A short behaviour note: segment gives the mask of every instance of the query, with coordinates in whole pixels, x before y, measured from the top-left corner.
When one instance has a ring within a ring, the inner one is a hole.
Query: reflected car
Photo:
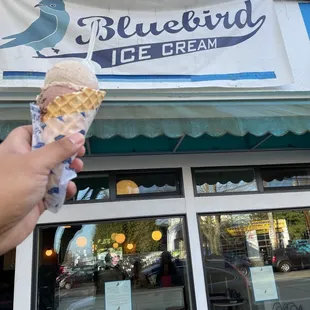
[[[227,293],[234,294],[230,297],[238,300],[249,300],[248,291],[250,286],[248,278],[239,271],[231,264],[224,260],[211,260],[206,262],[206,274],[209,288],[208,289],[211,301],[224,300],[222,299],[228,297]],[[104,309],[103,306],[104,303],[102,295],[98,297],[88,297],[74,303],[67,310],[85,310],[83,309],[91,310]],[[159,264],[155,264],[146,268],[142,271],[149,279],[151,278],[155,280],[160,266]],[[176,265],[179,270],[180,274],[186,274],[187,265],[185,260],[177,260]]]
[[[295,269],[303,269],[310,268],[310,249],[308,245],[300,245],[288,247],[284,249],[278,249],[273,252],[272,263],[274,269],[281,272],[289,272]]]
[[[64,281],[63,280],[67,278],[69,275],[70,277],[70,273],[68,272],[64,272],[66,273],[63,273],[56,278],[56,287],[58,287],[63,288],[66,282]]]
[[[57,278],[56,282],[60,283],[58,284],[60,288],[64,288],[68,290],[72,288],[72,287],[76,287],[84,284],[91,283],[93,280],[93,272],[94,272],[93,268],[88,270],[84,270],[72,271],[72,273],[65,274],[62,278],[58,279],[59,277]]]
[[[205,263],[206,271],[206,275],[209,288],[209,292],[213,292],[215,294],[227,294],[227,289],[237,295],[247,298],[248,290],[250,287],[249,270],[245,273],[236,266],[228,261],[223,259],[208,259]],[[147,277],[153,284],[158,274],[160,265],[159,264],[155,264],[142,270],[142,271]],[[187,274],[187,261],[179,259],[181,260],[175,260],[174,262],[177,268],[179,275],[182,277]],[[249,266],[246,267],[250,268]]]

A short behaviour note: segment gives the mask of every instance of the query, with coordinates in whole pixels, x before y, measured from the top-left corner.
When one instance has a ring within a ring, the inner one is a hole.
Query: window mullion
[[[206,285],[203,272],[204,268],[202,260],[202,251],[200,241],[200,236],[198,224],[198,220],[195,205],[194,191],[193,189],[191,167],[183,167],[183,178],[185,195],[186,203],[186,215],[188,226],[188,232],[190,248],[190,252],[192,265],[192,269],[194,281],[195,294],[196,300],[197,309],[203,309],[208,310],[208,305],[206,293]]]
[[[255,168],[254,170],[257,186],[258,191],[261,193],[265,192],[264,191],[263,181],[262,178],[260,168]]]

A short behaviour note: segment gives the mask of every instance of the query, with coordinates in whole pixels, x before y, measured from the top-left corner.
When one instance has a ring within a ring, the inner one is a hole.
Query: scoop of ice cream
[[[54,82],[47,87],[42,90],[40,95],[37,98],[37,105],[39,105],[41,109],[41,113],[44,114],[46,113],[47,107],[49,103],[53,102],[56,97],[62,96],[71,93],[80,91],[84,88],[82,86],[78,86],[70,83],[60,82],[62,83]]]
[[[68,83],[73,84],[77,86],[86,87],[94,89],[99,89],[98,81],[95,74],[86,66],[80,62],[71,60],[67,60],[59,63],[52,67],[46,74],[44,86],[46,87],[54,82],[61,83]]]
[[[52,102],[58,97],[71,93],[80,91],[85,87],[93,89],[99,89],[98,81],[95,74],[86,66],[82,63],[77,61],[68,60],[59,63],[52,67],[47,73],[45,78],[44,87],[41,92],[41,93],[37,98],[37,105],[39,105],[41,109],[41,113],[45,115],[48,106]]]

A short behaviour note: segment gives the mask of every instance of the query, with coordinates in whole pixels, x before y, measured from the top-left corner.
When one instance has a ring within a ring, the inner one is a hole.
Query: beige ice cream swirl
[[[99,89],[98,81],[96,75],[92,72],[83,64],[77,61],[68,60],[59,63],[52,67],[47,73],[45,78],[44,87],[41,92],[37,99],[37,105],[40,105],[41,115],[46,114],[48,105],[56,99],[56,98],[64,95],[81,91],[83,88],[87,87],[93,89]]]

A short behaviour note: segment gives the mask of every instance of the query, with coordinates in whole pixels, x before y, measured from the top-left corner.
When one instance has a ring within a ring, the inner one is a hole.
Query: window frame
[[[184,198],[184,189],[182,179],[182,168],[176,168],[174,169],[158,169],[136,170],[124,170],[110,173],[114,180],[113,185],[116,197],[115,196],[115,201],[138,200],[149,199],[172,198]],[[117,185],[117,177],[122,175],[127,177],[127,175],[129,180],[131,175],[138,175],[149,174],[147,173],[156,175],[165,174],[174,174],[176,187],[176,192],[161,192],[142,194],[117,195],[116,187]]]
[[[82,222],[59,223],[37,225],[33,233],[33,245],[32,258],[33,256],[32,265],[32,270],[31,301],[31,309],[38,310],[38,265],[40,245],[39,234],[41,228],[50,227],[57,227],[64,226],[64,224],[77,225],[102,224],[106,223],[110,223],[114,221],[122,222],[133,221],[141,221],[145,220],[158,219],[157,215],[156,216],[148,217],[116,219],[102,220]],[[186,214],[172,214],[174,215],[163,216],[162,219],[181,218],[183,222],[182,221],[183,239],[185,244],[187,257],[186,266],[188,271],[187,274],[188,290],[189,300],[186,301],[190,302],[193,306],[193,310],[197,310],[193,277],[192,272],[191,274],[192,266],[191,255],[187,255],[190,253],[190,246],[188,228],[188,224]]]
[[[290,209],[290,208],[284,207],[276,209],[267,210],[263,209],[259,210],[245,210],[238,212],[239,211],[235,210],[232,212],[228,210],[221,212],[213,212],[197,213],[197,218],[199,230],[199,236],[200,240],[202,240],[203,234],[201,229],[200,228],[200,218],[203,216],[215,216],[239,214],[243,214],[254,213],[258,212],[259,213],[278,212],[284,211],[289,209],[298,212],[306,211],[310,211],[310,201],[308,207]],[[207,267],[206,260],[204,256],[202,257],[203,265],[203,275],[204,275],[206,291],[209,297],[209,289],[207,273],[206,271]],[[209,298],[207,298],[208,302],[208,308],[209,310],[213,309]],[[202,254],[203,252],[203,245],[201,241],[200,246],[200,250]],[[263,240],[266,241],[266,239]]]
[[[260,194],[260,189],[258,180],[259,180],[257,176],[256,175],[256,169],[253,167],[244,166],[240,166],[238,167],[229,167],[207,168],[201,167],[197,168],[197,167],[191,169],[192,173],[192,177],[195,197],[215,196],[224,195],[230,195],[228,196],[235,195],[256,194]],[[224,172],[228,170],[236,172],[240,171],[251,170],[253,171],[253,181],[256,181],[257,189],[256,191],[251,191],[231,192],[226,192],[206,193],[198,193],[197,189],[197,185],[195,176],[195,172],[198,170],[202,170],[206,172]]]
[[[95,177],[107,177],[109,185],[109,198],[105,199],[77,200],[73,200],[65,204],[73,204],[98,203],[103,203],[117,201],[139,200],[148,199],[154,199],[177,198],[184,198],[184,188],[182,180],[182,168],[175,168],[173,169],[157,169],[135,170],[109,171],[102,171],[87,173],[86,171],[76,178],[79,179],[85,179]],[[155,175],[166,174],[174,174],[176,187],[176,192],[159,192],[153,193],[139,194],[117,195],[116,189],[117,183],[117,176],[128,176],[128,180],[131,177],[129,176],[142,175],[145,174],[151,174]]]
[[[214,167],[210,168],[198,167],[192,167],[192,176],[194,192],[195,197],[218,196],[225,196],[248,195],[252,195],[273,193],[288,192],[302,192],[310,190],[310,185],[302,186],[273,187],[268,188],[264,186],[263,182],[262,173],[261,173],[263,169],[284,169],[299,170],[304,168],[304,170],[309,171],[310,176],[310,168],[307,168],[306,164],[298,164],[294,165],[290,164],[288,165],[266,165],[260,166],[256,165],[250,166],[243,166],[241,165],[236,167],[232,166],[222,167]],[[240,171],[249,170],[253,170],[254,178],[253,180],[256,181],[257,189],[256,191],[230,192],[203,193],[197,193],[197,187],[195,173],[198,170],[203,170],[206,172],[216,172],[227,171],[227,170],[236,172]]]
[[[263,191],[267,193],[270,192],[292,191],[305,191],[310,189],[310,185],[302,186],[297,186],[277,187],[273,187],[267,188],[269,187],[264,187],[262,173],[261,173],[263,169],[272,169],[272,167],[276,168],[277,169],[281,169],[302,170],[302,169],[309,172],[309,177],[310,175],[310,167],[308,168],[306,164],[302,165],[298,164],[299,165],[281,165],[277,166],[273,165],[264,166],[260,167],[260,179],[263,187]]]

